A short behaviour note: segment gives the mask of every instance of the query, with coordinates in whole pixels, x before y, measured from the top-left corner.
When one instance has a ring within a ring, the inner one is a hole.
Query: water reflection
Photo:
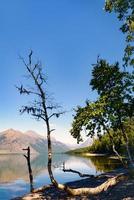
[[[92,174],[94,174],[97,172],[106,172],[114,169],[118,167],[120,167],[120,163],[116,160],[112,159],[109,159],[105,157],[91,157],[89,158],[77,156],[71,156],[64,154],[55,154],[53,158],[53,167],[55,171],[58,167],[61,171],[63,162],[65,162],[67,168],[70,168],[79,170],[84,173],[85,172],[86,173],[87,171]],[[25,158],[21,155],[1,155],[0,158],[0,183],[5,183],[13,181],[18,179],[22,179],[26,181],[28,181],[28,174],[26,162]],[[45,155],[32,155],[31,161],[31,165],[33,170],[34,177],[35,177],[41,173],[47,173],[47,156]]]
[[[0,155],[0,183],[5,183],[13,181],[17,179],[22,179],[26,181],[28,181],[28,174],[26,160],[23,155]],[[34,176],[36,176],[43,171],[44,173],[47,172],[47,156],[45,155],[38,155],[33,154],[31,157],[31,164],[33,171]],[[58,154],[54,156],[53,163],[54,167],[57,166],[61,165],[65,160],[66,158],[66,156],[65,156]]]
[[[7,200],[12,198],[16,196],[22,195],[28,192],[29,192],[29,185],[28,172],[26,163],[26,159],[21,155],[0,155],[0,199]],[[59,181],[63,183],[70,181],[76,180],[80,178],[77,174],[67,173],[63,172],[62,169],[62,165],[64,161],[66,164],[66,169],[70,168],[76,170],[77,170],[83,173],[87,173],[95,175],[100,174],[100,173],[112,170],[120,166],[119,162],[116,160],[114,160],[102,157],[91,157],[89,158],[77,156],[72,156],[64,154],[55,154],[53,157],[53,170],[55,178]],[[35,187],[39,187],[50,182],[47,170],[47,155],[45,154],[43,155],[32,155],[31,162],[32,169],[33,171],[34,181],[34,185]]]
[[[93,163],[96,168],[96,170],[102,172],[102,173],[105,172],[111,171],[118,168],[122,167],[122,164],[118,161],[120,160],[114,159],[110,159],[106,157],[90,157],[91,162]]]

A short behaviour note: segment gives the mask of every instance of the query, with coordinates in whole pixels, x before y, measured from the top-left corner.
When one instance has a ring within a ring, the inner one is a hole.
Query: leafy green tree
[[[106,98],[108,103],[105,107],[106,111],[108,115],[110,125],[110,129],[112,128],[115,133],[119,130],[121,131],[123,137],[126,142],[126,145],[129,159],[132,164],[131,152],[130,154],[129,145],[129,139],[125,129],[125,121],[127,120],[131,120],[134,114],[134,109],[133,88],[133,77],[127,72],[121,72],[119,69],[119,64],[117,63],[114,65],[109,65],[106,61],[102,60],[98,60],[97,63],[94,68],[93,73],[93,78],[90,83],[93,89],[97,90],[98,94],[100,94],[100,97],[103,97],[105,95]]]
[[[98,59],[96,63],[92,72],[92,79],[90,83],[92,89],[98,91],[98,100],[94,102],[90,103],[91,102],[86,102],[86,107],[79,107],[75,110],[76,114],[72,126],[71,133],[74,138],[77,138],[78,143],[82,140],[81,133],[84,128],[87,132],[86,136],[93,136],[96,132],[99,136],[103,131],[103,134],[107,132],[111,141],[113,145],[113,149],[120,159],[121,160],[119,153],[115,150],[114,138],[118,136],[117,132],[120,132],[120,138],[124,138],[125,141],[129,159],[132,164],[132,159],[131,154],[129,148],[129,139],[125,129],[125,124],[126,120],[131,120],[134,114],[133,110],[134,106],[133,93],[133,80],[131,75],[127,72],[123,72],[119,70],[119,64],[117,63],[111,65],[104,60]],[[109,133],[111,129],[114,134]]]
[[[108,12],[114,12],[116,13],[119,20],[120,21],[122,22],[120,29],[126,36],[126,42],[127,44],[125,50],[124,59],[125,65],[129,65],[129,64],[134,66],[134,59],[133,55],[134,51],[134,1],[132,0],[106,0],[105,5],[105,10]]]
[[[97,153],[101,153],[99,152],[109,154],[113,153],[112,144],[108,133],[105,134],[98,138],[94,140],[93,144],[89,147],[87,148],[88,152]],[[117,150],[119,152],[123,155],[126,155],[126,152],[124,146],[125,148],[125,142],[123,136],[121,139],[120,135],[121,137],[121,132],[118,131],[116,134],[118,136],[114,137],[113,136],[113,140]],[[130,142],[129,142],[131,150],[134,151],[134,120],[133,120],[130,122],[127,121],[125,125],[126,131]],[[114,136],[115,133],[114,132],[110,130],[111,135]]]

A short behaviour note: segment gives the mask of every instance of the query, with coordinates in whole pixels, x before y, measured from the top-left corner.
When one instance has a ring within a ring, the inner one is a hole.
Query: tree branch
[[[65,113],[66,112],[56,112],[58,113],[53,113],[47,118],[49,119],[53,117],[54,116],[58,117],[57,118],[61,117],[59,116]]]
[[[94,177],[94,175],[84,174],[78,171],[71,169],[65,169],[65,162],[63,162],[63,169],[61,169],[65,172],[70,172],[78,174],[80,177]]]
[[[34,92],[23,87],[23,85],[19,86],[21,87],[15,86],[18,90],[20,93],[21,94],[25,94],[30,95],[31,94],[39,96],[41,96],[39,93],[35,92]]]

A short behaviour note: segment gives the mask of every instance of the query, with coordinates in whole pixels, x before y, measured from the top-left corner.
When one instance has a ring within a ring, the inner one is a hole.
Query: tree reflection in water
[[[78,170],[80,170],[83,172],[85,171],[94,175],[95,171],[100,172],[105,172],[110,171],[121,166],[118,160],[110,159],[109,159],[105,157],[88,157],[72,156],[64,154],[55,154],[53,157],[53,164],[54,172],[57,168],[59,170],[58,173],[63,173],[62,169],[62,165],[64,161],[65,162],[67,167]],[[23,155],[1,155],[0,158],[0,183],[8,183],[17,180],[21,179],[27,182],[29,181],[28,177],[28,173],[26,161]],[[47,174],[47,154],[45,155],[38,155],[32,154],[31,159],[31,164],[34,178],[38,175],[43,174]]]

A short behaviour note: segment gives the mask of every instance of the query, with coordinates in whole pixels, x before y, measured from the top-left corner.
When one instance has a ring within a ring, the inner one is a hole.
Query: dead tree
[[[50,98],[47,92],[46,87],[46,77],[44,74],[42,66],[40,61],[39,61],[34,64],[33,65],[32,58],[33,51],[31,51],[28,58],[28,62],[25,61],[24,58],[20,57],[20,58],[25,66],[28,74],[28,78],[31,79],[32,84],[31,87],[27,88],[22,85],[19,87],[17,86],[18,91],[19,89],[20,94],[31,95],[35,98],[33,102],[29,105],[24,106],[20,109],[20,113],[22,114],[26,112],[29,114],[30,114],[38,120],[44,120],[42,121],[46,124],[47,132],[48,152],[48,170],[51,181],[54,185],[58,185],[55,179],[54,178],[52,171],[52,150],[51,137],[51,133],[55,130],[50,128],[50,120],[54,117],[60,117],[64,112],[62,111],[60,106],[52,102],[52,98]]]
[[[89,178],[94,177],[94,175],[84,174],[76,170],[70,169],[66,169],[65,166],[65,162],[63,162],[63,170],[62,168],[63,172],[69,172],[77,174],[82,178],[89,177],[87,178],[91,177]]]
[[[19,111],[23,114],[25,112],[26,112],[34,117],[38,120],[43,120],[46,126],[47,130],[47,134],[48,152],[48,170],[50,179],[52,184],[57,188],[61,190],[63,190],[72,195],[90,194],[92,195],[97,194],[105,190],[109,187],[114,185],[124,178],[122,174],[118,176],[112,178],[106,181],[106,182],[95,188],[79,188],[75,189],[63,184],[58,183],[55,179],[52,170],[52,150],[51,137],[51,133],[55,130],[50,127],[50,121],[53,117],[57,117],[57,118],[65,112],[60,111],[60,106],[56,105],[58,104],[53,104],[47,93],[46,88],[46,77],[43,72],[43,68],[42,67],[41,62],[38,61],[37,63],[33,64],[32,60],[32,56],[33,52],[31,51],[29,55],[28,62],[26,62],[21,56],[21,59],[26,68],[28,75],[28,77],[33,83],[31,88],[26,88],[22,85],[16,88],[19,90],[20,94],[33,95],[35,99],[31,104],[27,106],[23,106],[21,110]]]
[[[33,175],[31,166],[30,157],[30,147],[28,146],[29,147],[22,150],[27,151],[27,153],[26,155],[24,154],[25,159],[26,157],[28,169],[29,174],[30,186],[30,191],[33,192],[34,191],[33,180]]]

